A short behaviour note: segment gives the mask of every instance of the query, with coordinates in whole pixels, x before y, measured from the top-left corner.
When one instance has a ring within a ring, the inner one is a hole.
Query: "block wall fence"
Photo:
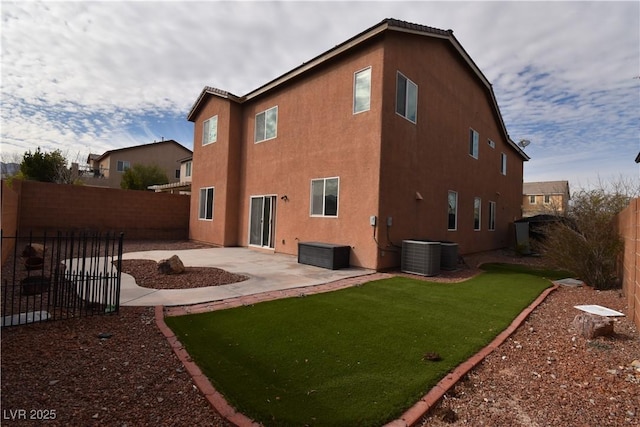
[[[10,183],[2,180],[2,228],[4,236],[33,233],[37,235],[44,232],[53,233],[60,231],[76,231],[125,232],[125,240],[138,239],[188,240],[189,212],[190,196],[184,195],[72,185],[46,183],[31,181],[14,180]],[[11,243],[2,241],[2,261],[6,259],[11,250]]]
[[[640,329],[640,198],[633,199],[629,206],[618,215],[617,224],[620,235],[624,242],[624,251],[620,265],[620,269],[622,276],[622,285],[624,294],[627,298],[628,308],[627,316],[632,319],[636,326]]]

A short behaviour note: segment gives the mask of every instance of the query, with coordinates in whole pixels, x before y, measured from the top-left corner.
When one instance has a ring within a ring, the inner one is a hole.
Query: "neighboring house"
[[[158,142],[106,151],[103,155],[89,154],[87,161],[88,167],[80,169],[80,180],[88,185],[115,188],[120,188],[121,179],[124,172],[135,164],[157,165],[165,172],[170,183],[180,182],[180,160],[192,155],[192,151],[172,139]]]
[[[20,170],[20,164],[16,163],[8,163],[0,162],[1,176],[2,179],[8,178],[13,176],[17,174]]]
[[[189,238],[222,246],[246,246],[296,255],[299,242],[321,242],[351,246],[350,265],[380,270],[400,265],[399,249],[403,239],[427,239],[457,242],[461,254],[506,247],[510,243],[512,222],[521,217],[523,162],[529,158],[508,136],[491,85],[451,32],[391,19],[387,19],[242,97],[211,87],[205,87],[187,116],[194,124],[194,169]]]
[[[193,163],[192,156],[179,160],[180,166],[180,181],[161,185],[154,185],[149,187],[149,189],[158,192],[165,192],[189,195],[191,194],[191,188],[192,166]]]
[[[570,198],[569,184],[568,181],[548,181],[546,182],[531,182],[523,184],[523,203],[522,205],[523,217],[529,217],[541,214],[562,215],[566,214]]]

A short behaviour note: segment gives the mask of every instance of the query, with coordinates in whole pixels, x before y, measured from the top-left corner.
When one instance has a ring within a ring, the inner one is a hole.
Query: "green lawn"
[[[459,284],[440,284],[399,277],[371,282],[362,286],[307,297],[286,299],[233,309],[165,319],[198,365],[220,392],[242,413],[268,426],[356,426],[381,425],[398,417],[451,370],[486,345],[499,333],[551,283],[542,276],[551,278],[568,277],[560,272],[538,272],[505,265],[491,265],[478,277]],[[443,359],[436,362],[422,360],[426,352],[437,352]]]

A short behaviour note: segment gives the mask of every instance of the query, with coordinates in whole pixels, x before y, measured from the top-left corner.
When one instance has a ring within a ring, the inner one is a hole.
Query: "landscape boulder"
[[[162,274],[167,274],[165,275],[174,274],[179,274],[184,272],[185,268],[183,263],[177,255],[173,255],[173,256],[167,259],[161,260],[157,263],[158,267],[158,271]]]
[[[576,316],[573,321],[573,326],[577,331],[581,335],[587,339],[592,339],[599,336],[608,336],[613,334],[614,330],[614,325],[613,320],[607,317],[597,315],[589,313],[581,313]]]
[[[33,244],[26,245],[22,253],[22,257],[27,258],[43,258],[44,256],[45,250],[44,245],[35,243],[31,243]]]

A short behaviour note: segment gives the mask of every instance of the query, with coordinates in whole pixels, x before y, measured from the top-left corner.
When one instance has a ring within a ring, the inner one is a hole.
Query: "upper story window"
[[[502,175],[506,175],[507,173],[507,156],[505,153],[501,153],[501,165],[500,170]]]
[[[534,195],[530,195],[529,198],[529,203],[532,204],[536,204],[536,196]]]
[[[339,178],[337,177],[330,178],[314,179],[311,182],[311,216],[327,216],[336,217],[338,212],[339,182]]]
[[[448,194],[448,230],[453,231],[457,229],[457,192],[449,191]]]
[[[254,142],[256,143],[271,139],[276,138],[277,134],[278,107],[275,106],[256,115],[255,124],[255,133]]]
[[[203,124],[203,130],[202,145],[206,145],[217,141],[217,132],[218,116],[216,115],[207,120]]]
[[[176,169],[175,172],[175,178],[178,179],[180,178],[180,169]]]
[[[470,129],[469,134],[469,155],[470,155],[475,158],[478,159],[479,155],[479,133],[473,129]]]
[[[117,160],[117,171],[119,172],[123,172],[129,169],[130,169],[130,162],[128,161]]]
[[[190,177],[192,174],[192,161],[189,161],[185,163],[185,177]]]
[[[417,123],[417,106],[418,86],[413,82],[399,72],[397,72],[397,81],[396,104],[396,113],[404,117],[413,123]]]
[[[544,204],[550,204],[551,200],[551,196],[549,195],[544,195]]]
[[[495,148],[495,142],[493,140],[489,139],[488,140],[488,144],[491,148]]]
[[[214,194],[214,187],[206,187],[204,188],[200,188],[199,197],[199,220],[213,220]]]
[[[474,201],[474,230],[478,232],[481,228],[481,198],[475,196]]]
[[[371,81],[371,66],[354,74],[354,93],[353,110],[354,114],[370,110]]]

